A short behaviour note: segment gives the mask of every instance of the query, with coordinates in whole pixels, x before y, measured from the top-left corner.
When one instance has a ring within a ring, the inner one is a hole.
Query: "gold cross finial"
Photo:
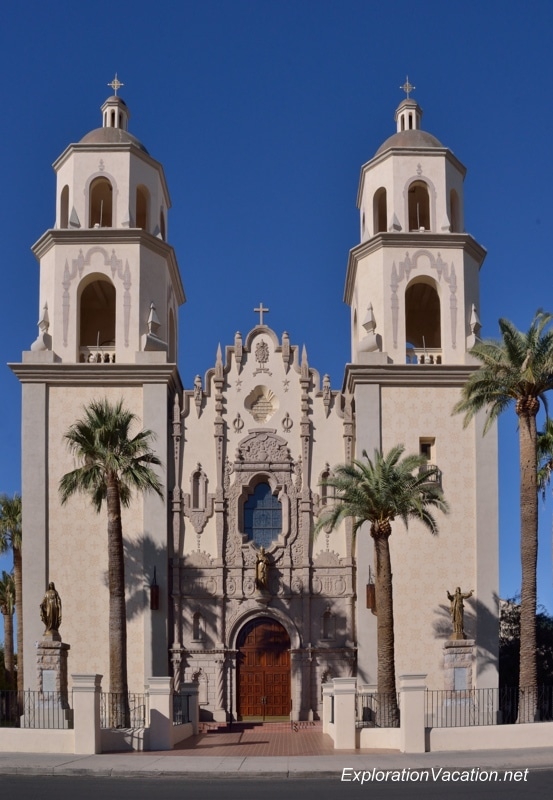
[[[117,73],[115,73],[115,76],[111,83],[106,84],[113,89],[115,97],[117,94],[118,90],[125,84],[118,80]]]
[[[254,308],[254,312],[259,313],[260,315],[259,325],[263,325],[263,316],[264,312],[269,312],[268,308],[263,307],[263,303],[260,303],[258,308]]]
[[[406,94],[407,98],[409,98],[410,92],[414,91],[416,87],[410,84],[409,80],[407,74],[405,83],[401,86],[399,88],[403,90]]]

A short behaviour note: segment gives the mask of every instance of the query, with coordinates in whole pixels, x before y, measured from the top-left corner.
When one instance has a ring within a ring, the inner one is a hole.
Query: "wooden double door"
[[[270,618],[258,618],[245,625],[238,638],[237,710],[239,718],[254,717],[264,719],[278,717],[288,717],[290,713],[290,639],[284,627]]]

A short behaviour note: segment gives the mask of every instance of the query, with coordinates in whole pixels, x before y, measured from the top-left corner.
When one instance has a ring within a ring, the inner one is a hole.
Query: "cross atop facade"
[[[259,325],[263,325],[263,313],[265,312],[269,312],[269,309],[264,307],[262,303],[261,302],[258,308],[254,308],[254,312],[259,313],[260,315]]]
[[[409,98],[410,92],[414,91],[416,87],[410,84],[409,79],[408,81],[408,76],[406,76],[406,80],[404,84],[402,86],[398,87],[403,90],[406,94],[407,98]]]
[[[125,84],[118,80],[117,73],[115,73],[115,76],[111,83],[106,84],[113,89],[115,97],[117,94],[118,90]]]

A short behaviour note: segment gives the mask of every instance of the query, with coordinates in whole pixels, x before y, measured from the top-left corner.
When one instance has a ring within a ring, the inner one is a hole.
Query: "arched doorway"
[[[263,617],[248,622],[240,632],[237,643],[238,651],[237,676],[237,712],[239,720],[254,717],[264,719],[289,717],[291,700],[290,651],[290,637],[282,625],[271,618]]]

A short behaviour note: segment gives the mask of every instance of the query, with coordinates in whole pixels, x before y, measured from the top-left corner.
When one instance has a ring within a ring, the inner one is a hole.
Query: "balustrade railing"
[[[443,357],[441,348],[416,348],[408,347],[406,350],[406,364],[416,364],[439,365],[443,363],[442,360]]]
[[[42,692],[34,690],[1,690],[0,695],[0,727],[51,729],[65,729],[72,726],[72,718],[68,697],[59,692]]]
[[[400,714],[399,703],[400,695],[392,693],[378,693],[363,693],[357,694],[356,703],[356,727],[377,727],[382,728],[399,727],[400,721]]]
[[[119,693],[111,692],[100,694],[100,728],[140,728],[145,727],[149,724],[148,717],[148,696],[144,694],[130,693]]]

